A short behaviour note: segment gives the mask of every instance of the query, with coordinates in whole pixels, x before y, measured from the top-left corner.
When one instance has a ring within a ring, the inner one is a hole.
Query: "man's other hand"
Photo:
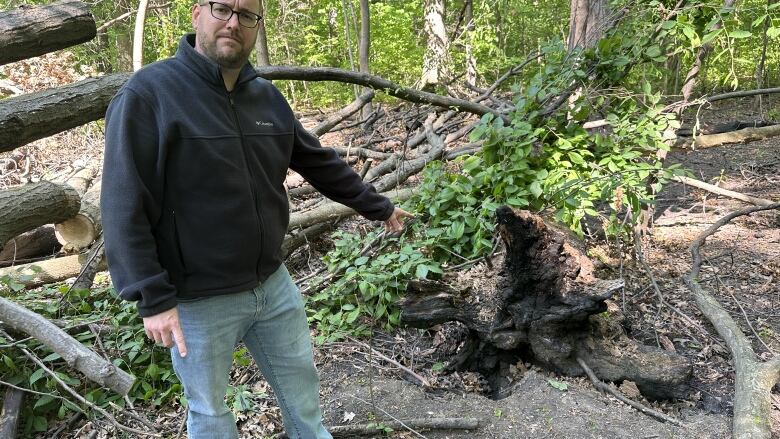
[[[179,321],[178,312],[176,307],[149,317],[144,317],[143,321],[146,335],[157,343],[169,348],[176,344],[181,357],[185,357],[187,353],[185,341]]]
[[[397,207],[395,207],[394,211],[388,219],[384,221],[385,229],[386,232],[391,233],[401,232],[404,226],[404,222],[403,218],[414,218],[413,215]]]

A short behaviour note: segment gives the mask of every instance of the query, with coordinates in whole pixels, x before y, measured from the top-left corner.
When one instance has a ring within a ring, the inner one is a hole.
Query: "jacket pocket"
[[[172,225],[173,229],[172,238],[175,252],[178,257],[178,261],[181,267],[184,274],[188,273],[187,272],[187,265],[184,258],[184,252],[182,251],[180,234],[176,219],[176,212],[172,210]]]

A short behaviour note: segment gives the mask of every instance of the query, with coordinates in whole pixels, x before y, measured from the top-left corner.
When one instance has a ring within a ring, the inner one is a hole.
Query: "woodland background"
[[[370,368],[383,356],[387,374],[399,374],[427,389],[469,391],[495,397],[513,387],[500,383],[527,367],[536,367],[542,351],[515,353],[509,362],[483,339],[469,356],[463,346],[487,332],[460,309],[457,324],[416,321],[414,295],[431,284],[440,292],[463,284],[463,272],[478,285],[500,276],[509,230],[495,225],[500,205],[533,211],[573,233],[562,239],[587,243],[583,252],[595,261],[601,277],[618,278],[626,286],[606,312],[603,299],[585,299],[592,315],[635,328],[633,338],[687,358],[697,381],[731,419],[736,437],[769,437],[780,410],[777,388],[780,342],[775,302],[780,256],[773,244],[778,220],[766,212],[753,226],[765,239],[743,245],[759,248],[761,295],[727,310],[737,324],[705,306],[697,272],[702,260],[690,264],[688,253],[664,248],[666,263],[658,260],[660,212],[683,198],[674,184],[697,184],[692,176],[718,186],[729,186],[728,144],[776,136],[780,109],[774,96],[780,79],[780,3],[774,0],[554,1],[497,0],[493,1],[263,1],[263,19],[254,61],[261,75],[273,80],[305,122],[327,145],[344,148],[347,159],[382,191],[405,183],[407,192],[393,192],[416,217],[401,237],[385,237],[377,227],[341,212],[299,222],[289,236],[288,260],[306,297],[319,359],[341,357],[348,367],[365,360]],[[105,271],[83,262],[72,275],[41,285],[38,270],[19,272],[12,257],[0,274],[2,296],[41,315],[137,378],[125,395],[97,386],[69,367],[58,352],[15,329],[0,325],[0,384],[7,388],[1,426],[12,418],[20,436],[128,437],[159,432],[167,437],[179,437],[186,404],[166,353],[146,341],[133,306],[116,299]],[[95,38],[61,52],[0,66],[0,124],[24,95],[52,91],[92,76],[106,78],[173,55],[181,35],[191,30],[191,1],[121,1],[86,2],[97,26]],[[14,192],[41,181],[63,181],[85,167],[99,172],[103,125],[100,119],[46,138],[17,142],[0,132],[3,190]],[[228,400],[248,438],[279,433],[281,426],[268,386],[257,374],[245,349],[238,349]],[[780,198],[776,142],[732,156],[734,163],[753,160],[747,192],[744,202],[776,210]],[[331,210],[292,174],[288,180],[295,219]],[[678,414],[682,403],[706,412],[706,395],[675,395],[677,403],[644,402],[665,413]],[[410,432],[388,420],[369,423],[367,436],[385,434],[411,438]],[[697,168],[673,152],[722,146]],[[94,259],[102,244],[97,240],[79,248],[66,247],[45,258],[81,253]],[[687,263],[685,271],[666,267],[659,288],[642,253],[657,264]],[[565,375],[583,375],[583,369],[549,360],[545,366]],[[354,100],[359,112],[327,124],[329,118]],[[744,376],[766,376],[758,388],[739,384]],[[469,367],[480,358],[498,358],[490,368]],[[564,392],[568,382],[554,375],[547,384]],[[663,283],[688,285],[690,291],[669,293]],[[142,34],[136,27],[139,5],[146,13]],[[11,10],[23,2],[0,0],[0,10]],[[703,286],[721,293],[718,275]],[[656,292],[657,304],[644,306],[648,290]],[[758,136],[735,131],[767,126]],[[598,369],[599,378],[620,383],[636,380],[611,379]],[[701,229],[688,229],[686,247]],[[650,396],[640,383],[635,398]],[[329,414],[329,420],[348,424],[350,420]],[[506,432],[478,437],[516,437]],[[710,139],[721,131],[735,138]],[[370,73],[371,77],[350,76],[351,72]],[[694,207],[707,207],[706,195]],[[721,330],[716,321],[735,325]],[[465,428],[448,424],[428,428]],[[717,187],[702,188],[726,196]],[[409,330],[409,324],[433,329]]]

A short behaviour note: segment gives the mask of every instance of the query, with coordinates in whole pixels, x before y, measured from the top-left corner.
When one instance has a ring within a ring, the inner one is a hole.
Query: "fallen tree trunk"
[[[122,395],[127,395],[136,379],[89,349],[43,317],[7,299],[0,298],[0,321],[17,331],[25,333],[33,337],[60,355],[69,367],[76,369],[89,379]]]
[[[684,357],[654,347],[641,345],[628,338],[619,322],[620,312],[616,306],[608,307],[606,300],[622,287],[622,281],[607,281],[594,278],[592,265],[575,236],[551,226],[537,215],[502,207],[497,212],[499,233],[506,247],[505,255],[475,267],[467,272],[458,271],[443,282],[413,281],[400,304],[402,322],[410,326],[426,328],[449,321],[460,321],[470,329],[470,337],[448,366],[453,369],[478,371],[486,376],[495,393],[501,390],[500,365],[515,364],[522,356],[567,375],[584,375],[577,358],[586,362],[600,378],[609,381],[632,380],[645,396],[652,399],[678,398],[687,395],[692,366]]]
[[[54,254],[62,247],[55,236],[54,225],[47,224],[17,236],[7,241],[0,251],[0,262],[8,261],[10,262]]]
[[[674,176],[672,180],[708,191],[712,193],[725,196],[743,201],[758,206],[767,206],[773,204],[773,201],[752,196],[721,188],[714,185],[699,181],[688,177],[680,176]]]
[[[693,138],[686,138],[680,139],[676,142],[675,147],[682,148],[707,148],[719,146],[726,144],[739,143],[744,143],[752,141],[765,139],[777,136],[780,136],[780,124],[754,128],[747,128],[735,131],[724,133],[698,136]]]
[[[725,133],[740,130],[747,128],[756,128],[777,125],[777,122],[771,121],[760,121],[733,121],[721,123],[709,124],[705,123],[696,129],[696,135],[707,135]],[[687,126],[683,126],[675,132],[678,137],[693,137],[694,129]]]
[[[4,268],[0,268],[0,277],[7,276],[15,282],[25,286],[27,288],[34,288],[40,286],[62,281],[77,276],[89,259],[87,254],[79,254],[63,257],[50,259]],[[98,268],[99,271],[107,269],[104,261]]]
[[[375,94],[373,90],[368,90],[347,106],[329,116],[311,131],[314,135],[318,137],[324,134],[334,127],[340,122],[361,110],[363,107],[373,99]]]
[[[293,213],[290,217],[288,231],[298,228],[305,227],[324,222],[337,219],[346,216],[350,216],[358,213],[348,207],[336,202],[331,201],[325,203],[318,207],[302,212]],[[397,201],[402,201],[409,198],[413,194],[413,190],[409,189],[404,189],[396,191],[382,193],[382,195]]]
[[[692,262],[691,272],[682,278],[692,292],[697,305],[726,343],[732,355],[735,368],[735,387],[733,425],[734,439],[769,439],[772,435],[770,422],[771,416],[771,392],[774,385],[780,381],[780,355],[766,362],[761,362],[756,355],[750,342],[728,312],[722,307],[718,301],[702,288],[698,281],[702,258],[700,250],[706,239],[734,218],[760,211],[780,209],[780,202],[768,206],[750,207],[728,214],[699,235],[691,246]]]
[[[335,68],[323,67],[308,68],[292,66],[264,66],[256,68],[257,73],[262,77],[269,80],[334,81],[356,84],[383,91],[388,94],[415,103],[424,103],[459,111],[463,111],[479,115],[490,114],[503,119],[507,125],[510,121],[507,116],[489,107],[469,101],[439,95],[401,86],[378,76]]]
[[[5,438],[12,439],[16,437],[19,418],[23,400],[24,398],[24,392],[15,388],[7,387],[5,393],[3,401],[2,412],[0,412],[0,438]]]
[[[102,232],[101,214],[99,204],[100,193],[102,185],[99,181],[87,191],[82,198],[78,213],[62,222],[55,224],[55,229],[57,240],[62,244],[63,248],[66,252],[79,252],[92,244]]]
[[[30,184],[0,192],[0,242],[4,245],[10,239],[22,233],[36,228],[42,225],[62,221],[75,215],[79,211],[80,200],[75,189],[66,185],[62,185],[46,181],[42,181],[38,183]]]
[[[50,4],[37,6],[21,5],[15,8],[0,11],[0,65],[40,55],[88,41],[96,36],[96,24],[87,4],[73,0],[62,0]]]
[[[0,100],[0,152],[9,151],[36,140],[103,118],[110,100],[129,77],[129,74],[123,73],[87,79],[65,86]]]

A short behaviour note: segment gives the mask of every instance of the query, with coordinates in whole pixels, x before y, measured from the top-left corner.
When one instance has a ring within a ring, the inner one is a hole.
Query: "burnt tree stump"
[[[607,300],[624,285],[621,280],[603,280],[595,277],[593,266],[576,237],[546,222],[538,215],[502,207],[497,211],[498,229],[506,249],[492,264],[484,264],[441,281],[413,282],[401,303],[401,321],[410,326],[426,328],[449,321],[459,321],[469,329],[471,335],[447,367],[479,371],[488,377],[497,373],[500,362],[513,363],[519,358],[525,358],[563,374],[573,376],[585,375],[576,358],[584,360],[601,379],[608,381],[632,380],[645,396],[654,400],[686,397],[693,366],[683,357],[654,347],[642,345],[628,338],[620,322],[622,316],[615,305],[609,310]]]

